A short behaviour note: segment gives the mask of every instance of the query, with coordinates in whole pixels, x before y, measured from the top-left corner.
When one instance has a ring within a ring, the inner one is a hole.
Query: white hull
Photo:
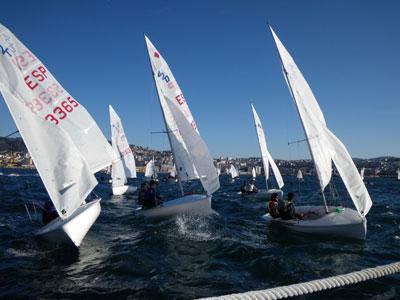
[[[249,194],[238,192],[241,196],[251,198],[264,199],[268,201],[273,193],[277,193],[278,195],[278,199],[282,199],[283,197],[283,191],[278,189],[270,189],[268,190],[258,190],[258,192]]]
[[[50,241],[58,243],[63,243],[79,247],[82,241],[87,233],[98,217],[101,211],[100,203],[101,199],[97,199],[81,206],[68,218],[64,220],[57,218],[37,231],[35,234]]]
[[[280,218],[273,219],[268,213],[262,217],[272,224],[278,224],[295,231],[310,234],[341,237],[363,240],[365,240],[367,231],[367,222],[366,218],[359,215],[357,211],[349,208],[333,207],[329,207],[330,213],[326,214],[324,206],[295,206],[296,213],[302,213],[307,216],[303,220],[283,220]]]
[[[154,218],[166,218],[173,217],[177,215],[186,214],[206,216],[210,215],[212,213],[211,204],[211,196],[202,195],[196,194],[192,194],[194,195],[189,195],[176,199],[165,202],[160,206],[154,208],[146,209],[141,208],[137,209],[137,213],[145,217]]]
[[[114,195],[122,195],[126,193],[134,193],[137,189],[137,187],[136,186],[124,185],[125,186],[116,187],[112,187],[113,196]]]

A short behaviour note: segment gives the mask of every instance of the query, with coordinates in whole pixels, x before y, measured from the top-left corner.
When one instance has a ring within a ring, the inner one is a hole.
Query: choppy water
[[[368,234],[366,242],[354,242],[349,240],[312,238],[298,235],[267,226],[261,218],[265,211],[265,201],[242,199],[237,193],[241,182],[229,183],[226,176],[221,176],[221,189],[214,195],[212,205],[217,214],[204,218],[183,217],[151,223],[135,216],[136,200],[134,196],[111,197],[109,184],[101,184],[94,190],[103,198],[101,215],[89,232],[78,251],[73,251],[69,248],[52,246],[33,237],[32,232],[39,227],[29,221],[23,203],[32,201],[43,202],[48,198],[40,178],[33,171],[1,170],[6,174],[0,175],[0,298],[62,298],[147,299],[187,299],[280,286],[352,271],[400,260],[400,183],[391,178],[385,179],[369,179],[373,184],[367,186],[375,203],[368,216]],[[369,282],[301,298],[306,299],[400,299],[400,276],[397,275]],[[297,203],[319,203],[315,179],[307,177],[305,183],[299,188],[294,178],[286,178],[286,191],[291,190],[301,195]],[[171,197],[178,194],[177,184],[162,183],[160,188],[164,196]],[[199,184],[193,184],[185,188],[193,191],[199,188]],[[338,203],[350,204],[349,199],[341,199]],[[342,194],[342,185],[337,183],[338,192]],[[17,173],[25,176],[5,176],[11,173]],[[259,186],[263,185],[260,177]]]

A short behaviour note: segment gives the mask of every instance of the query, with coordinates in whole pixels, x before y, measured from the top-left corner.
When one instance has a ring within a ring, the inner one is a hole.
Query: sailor
[[[162,199],[157,190],[158,181],[152,180],[150,182],[150,188],[145,192],[144,196],[144,200],[142,204],[142,207],[146,209],[148,208],[152,208],[162,203]]]
[[[47,200],[44,205],[44,208],[42,214],[42,221],[44,225],[46,225],[58,217],[58,214],[52,202],[53,201]]]
[[[297,219],[303,219],[303,215],[301,214],[296,214],[295,209],[294,200],[295,196],[293,192],[289,192],[287,196],[287,200],[279,200],[278,205],[278,210],[280,215],[282,219],[286,220]]]
[[[280,216],[278,209],[278,195],[277,193],[273,193],[270,198],[270,202],[269,200],[268,205],[269,214],[274,218],[279,218]]]
[[[141,185],[138,198],[138,203],[141,205],[143,205],[145,197],[145,194],[149,187],[148,183],[147,181],[143,181],[141,184]]]
[[[255,185],[255,180],[249,178],[245,186],[244,185],[244,190],[246,194],[250,194],[257,193],[258,191],[258,190]]]

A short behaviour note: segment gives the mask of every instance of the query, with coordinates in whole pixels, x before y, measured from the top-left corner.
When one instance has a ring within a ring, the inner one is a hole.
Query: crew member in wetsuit
[[[146,209],[155,207],[160,204],[162,203],[162,199],[157,190],[157,188],[158,182],[153,180],[151,181],[150,182],[150,188],[146,191],[144,196],[144,200],[142,204],[142,207]]]
[[[42,221],[45,226],[47,224],[58,217],[58,214],[52,202],[53,201],[47,200],[44,205],[44,209],[42,213]]]
[[[279,218],[280,216],[278,208],[278,195],[277,193],[273,193],[271,196],[269,203],[268,201],[268,206],[269,214],[274,218]]]
[[[138,203],[141,205],[143,205],[145,197],[146,192],[149,188],[149,186],[147,181],[143,181],[141,184],[141,185],[138,198]]]

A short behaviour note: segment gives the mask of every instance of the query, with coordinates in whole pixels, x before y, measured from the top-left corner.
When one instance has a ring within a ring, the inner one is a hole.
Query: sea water
[[[363,242],[327,237],[312,237],[298,234],[267,225],[261,217],[266,211],[266,201],[262,199],[243,198],[237,194],[244,176],[232,184],[225,175],[220,176],[221,188],[213,195],[212,208],[216,213],[208,217],[181,216],[168,220],[152,221],[136,216],[137,195],[112,196],[107,176],[94,190],[103,198],[101,215],[88,233],[79,250],[49,244],[34,237],[33,233],[39,226],[40,214],[34,212],[32,203],[41,204],[49,198],[35,170],[17,170],[3,169],[0,181],[0,298],[62,298],[165,299],[187,299],[263,289],[306,281],[363,269],[400,260],[400,183],[392,178],[365,178],[374,204],[368,216],[368,227],[367,240]],[[400,275],[395,275],[380,279],[300,298],[302,299],[400,299]],[[292,191],[296,193],[296,204],[321,204],[317,181],[312,177],[305,177],[305,182],[299,185],[294,177],[285,177],[285,192]],[[333,179],[338,197],[333,200],[336,204],[353,207],[338,177]],[[166,199],[179,196],[179,189],[177,183],[161,183],[159,189]],[[201,185],[197,182],[184,185],[187,192],[201,191]],[[263,187],[263,177],[257,179],[259,189]],[[25,205],[29,208],[32,220],[27,215]],[[139,186],[141,178],[130,183]]]

